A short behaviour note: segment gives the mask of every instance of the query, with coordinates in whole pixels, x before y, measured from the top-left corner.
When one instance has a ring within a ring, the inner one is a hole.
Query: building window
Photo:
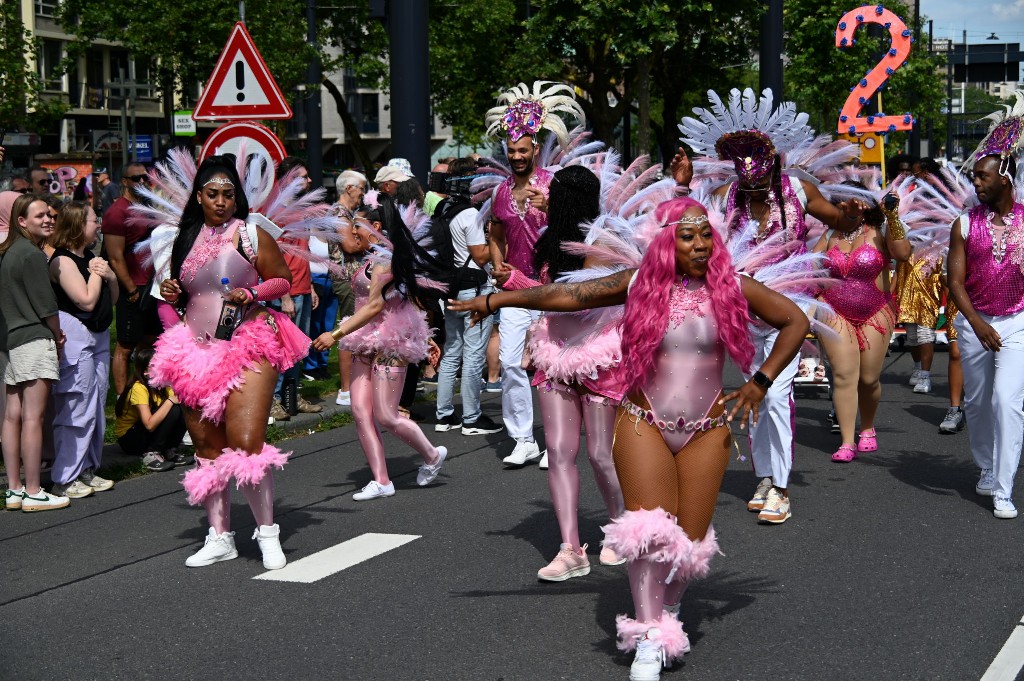
[[[53,18],[59,1],[60,0],[35,0],[34,4],[35,8],[35,15],[37,16]]]
[[[61,41],[44,39],[40,41],[37,57],[39,75],[44,84],[45,89],[49,91],[62,92],[63,88],[62,79],[58,69],[63,57],[63,45]]]
[[[357,121],[362,133],[379,133],[379,107],[378,100],[379,98],[377,93],[364,93],[358,95],[360,102],[360,115]]]

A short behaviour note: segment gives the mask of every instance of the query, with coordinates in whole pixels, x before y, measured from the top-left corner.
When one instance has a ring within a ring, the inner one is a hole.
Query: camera
[[[230,340],[237,327],[241,324],[242,316],[242,308],[239,304],[228,301],[224,301],[214,336],[218,340]]]
[[[442,194],[447,193],[446,183],[450,176],[450,174],[445,172],[430,172],[428,176],[428,190],[433,192]]]
[[[471,188],[472,181],[478,176],[474,175],[467,175],[469,176],[448,177],[446,181],[446,187],[444,191],[448,195],[468,198],[471,194]]]

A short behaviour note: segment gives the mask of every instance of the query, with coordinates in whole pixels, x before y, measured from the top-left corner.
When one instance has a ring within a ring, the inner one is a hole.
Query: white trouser
[[[995,353],[984,349],[971,326],[961,314],[953,322],[958,334],[965,387],[964,409],[968,428],[968,437],[973,458],[979,468],[992,470],[994,477],[993,496],[1010,498],[1024,440],[1024,321],[1024,311],[1013,315],[1001,316],[990,316],[979,313],[980,317],[994,328],[1001,338],[1001,349]]]
[[[517,439],[533,440],[533,411],[532,392],[527,372],[521,366],[527,332],[530,326],[539,316],[539,312],[520,308],[502,308],[500,315],[499,333],[500,337],[500,362],[502,369],[502,409],[503,421],[510,436]]]
[[[749,439],[755,475],[759,478],[771,477],[774,485],[781,488],[788,488],[788,480],[792,467],[794,451],[793,440],[793,424],[795,409],[793,398],[793,382],[798,372],[800,357],[798,353],[774,380],[759,408],[757,425],[753,425],[752,415],[749,424]],[[750,325],[754,353],[751,368],[755,371],[761,366],[771,352],[779,333],[775,328]],[[744,376],[748,381],[753,373]]]

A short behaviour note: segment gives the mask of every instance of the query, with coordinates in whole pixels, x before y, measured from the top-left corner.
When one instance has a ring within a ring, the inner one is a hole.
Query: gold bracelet
[[[896,241],[906,239],[907,237],[905,227],[898,215],[897,216],[889,217],[886,220],[890,236]]]
[[[331,332],[331,334],[335,341],[339,341],[346,334],[341,331],[340,325],[338,328]]]

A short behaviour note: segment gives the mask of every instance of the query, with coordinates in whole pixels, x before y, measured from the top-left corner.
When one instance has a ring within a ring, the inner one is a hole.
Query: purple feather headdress
[[[578,125],[583,125],[585,118],[583,110],[575,98],[575,91],[568,85],[546,81],[535,81],[532,89],[523,82],[498,96],[496,106],[487,111],[485,118],[488,136],[507,136],[508,140],[515,142],[526,136],[536,139],[542,130],[550,131],[563,149],[569,144],[569,130],[557,113],[568,113]]]
[[[764,133],[757,130],[741,130],[722,135],[715,144],[715,150],[721,160],[732,161],[742,184],[747,187],[754,187],[762,185],[768,180],[775,163],[776,151],[771,139]]]
[[[1001,160],[1000,173],[1011,179],[1008,168],[1009,158],[1015,158],[1020,154],[1024,135],[1024,91],[1018,90],[1014,94],[1017,99],[1013,105],[1004,105],[1002,110],[995,112],[984,118],[993,121],[993,127],[974,152],[964,163],[961,170],[970,170],[978,160],[987,156],[998,156]]]

